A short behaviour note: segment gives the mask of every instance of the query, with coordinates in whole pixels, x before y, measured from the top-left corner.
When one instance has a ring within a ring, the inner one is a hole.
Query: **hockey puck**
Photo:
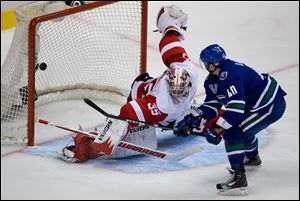
[[[39,69],[43,71],[46,70],[47,66],[47,64],[43,62],[44,63],[40,63],[39,68]]]

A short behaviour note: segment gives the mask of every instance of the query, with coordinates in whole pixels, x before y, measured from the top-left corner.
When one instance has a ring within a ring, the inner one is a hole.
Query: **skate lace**
[[[230,174],[230,178],[225,182],[221,183],[223,184],[227,184],[231,183],[234,179],[235,177],[235,173],[234,175],[235,171],[232,169],[227,167],[227,171],[228,170]]]

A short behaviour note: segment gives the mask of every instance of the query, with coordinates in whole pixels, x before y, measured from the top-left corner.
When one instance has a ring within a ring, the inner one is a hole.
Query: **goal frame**
[[[27,135],[28,139],[27,146],[34,146],[35,120],[35,68],[36,60],[35,56],[36,48],[36,43],[35,38],[36,28],[39,23],[73,14],[95,8],[112,4],[119,1],[97,1],[94,2],[64,10],[44,15],[36,17],[31,20],[29,24],[28,43],[28,106],[27,129]],[[146,72],[147,56],[147,33],[148,11],[148,1],[141,1],[142,5],[141,32],[141,38],[140,71],[142,73]]]

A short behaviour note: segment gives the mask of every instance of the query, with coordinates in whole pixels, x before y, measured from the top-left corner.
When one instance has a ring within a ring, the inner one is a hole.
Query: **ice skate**
[[[235,171],[231,169],[228,169],[230,173],[231,178],[227,181],[223,183],[218,183],[216,186],[217,189],[221,195],[238,196],[243,196],[248,194],[247,187],[247,181],[245,173],[244,168],[243,169],[239,171]]]
[[[262,162],[258,153],[257,154],[251,157],[245,157],[244,164],[247,168],[248,167],[260,166]]]
[[[74,163],[79,161],[77,160],[79,159],[75,158],[75,152],[74,154],[75,146],[73,145],[65,147],[61,150],[62,151],[57,152],[60,158],[65,161],[69,163]]]

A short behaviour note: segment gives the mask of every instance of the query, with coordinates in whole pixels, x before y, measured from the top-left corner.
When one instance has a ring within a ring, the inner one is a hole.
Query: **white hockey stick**
[[[171,161],[177,161],[181,160],[190,155],[200,152],[203,148],[199,145],[197,144],[187,149],[180,152],[174,153],[169,153],[156,150],[145,147],[127,142],[123,141],[119,141],[121,142],[117,145],[123,148],[127,149],[144,154],[150,156],[160,158]],[[92,138],[96,138],[97,136],[92,134],[88,132],[83,131],[71,128],[63,127],[65,126],[58,125],[52,122],[50,122],[46,120],[41,119],[37,119],[36,122],[39,123],[55,127],[72,132],[81,134],[86,135]]]

